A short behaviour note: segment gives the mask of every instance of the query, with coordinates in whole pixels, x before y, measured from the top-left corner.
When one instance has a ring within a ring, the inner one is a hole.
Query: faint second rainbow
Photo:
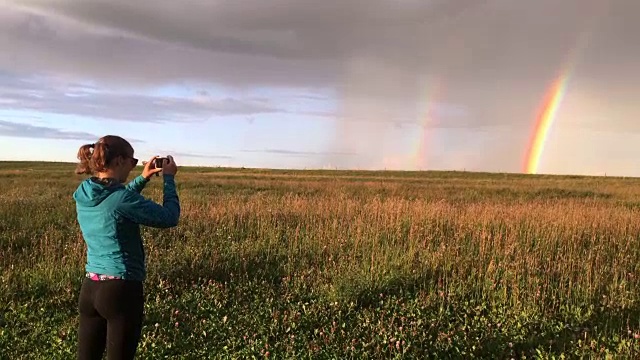
[[[433,78],[427,85],[421,98],[425,101],[421,103],[423,108],[418,110],[419,117],[419,122],[418,124],[421,128],[418,140],[416,143],[413,157],[415,170],[419,170],[427,168],[427,153],[432,132],[432,125],[436,122],[435,110],[442,93],[442,86],[439,78]]]

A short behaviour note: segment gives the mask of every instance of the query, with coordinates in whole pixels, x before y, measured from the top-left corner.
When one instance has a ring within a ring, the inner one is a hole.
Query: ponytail
[[[133,149],[129,143],[124,139],[118,136],[109,135],[102,138],[97,142],[93,144],[85,144],[79,148],[77,155],[79,162],[76,168],[76,174],[87,174],[92,175],[101,172],[106,171],[112,160],[119,156],[124,156],[128,153],[133,153]]]
[[[112,160],[110,156],[109,146],[103,142],[99,142],[94,144],[94,148],[92,156],[90,162],[90,166],[94,174],[95,173],[105,171],[108,163]]]
[[[92,174],[93,172],[91,168],[91,161],[93,153],[93,150],[95,146],[94,144],[88,144],[81,146],[77,154],[77,159],[80,161],[76,168],[76,174]]]

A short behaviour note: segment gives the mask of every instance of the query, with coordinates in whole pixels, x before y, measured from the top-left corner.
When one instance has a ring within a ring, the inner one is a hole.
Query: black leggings
[[[144,302],[142,281],[118,280],[95,281],[85,278],[82,284],[79,299],[79,310],[80,314],[78,356],[79,360],[92,359],[101,359],[106,347],[107,353],[107,359],[134,359],[140,337],[143,317]]]

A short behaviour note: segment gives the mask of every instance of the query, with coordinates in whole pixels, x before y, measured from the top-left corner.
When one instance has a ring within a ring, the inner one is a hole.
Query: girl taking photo
[[[76,173],[92,175],[79,185],[73,196],[76,203],[77,218],[86,246],[87,252],[85,274],[79,296],[79,311],[80,315],[79,332],[78,359],[101,359],[106,348],[108,359],[133,359],[140,339],[144,307],[143,284],[146,275],[145,254],[139,225],[161,228],[177,227],[180,215],[180,207],[174,179],[178,169],[172,157],[167,157],[161,167],[155,168],[156,156],[147,162],[141,175],[124,185],[138,161],[134,156],[133,146],[123,138],[111,135],[103,137],[96,143],[84,145],[79,149]],[[164,184],[163,206],[145,198],[140,194],[154,174],[162,172]]]

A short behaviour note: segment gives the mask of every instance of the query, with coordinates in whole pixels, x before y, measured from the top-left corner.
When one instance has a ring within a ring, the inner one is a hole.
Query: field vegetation
[[[140,359],[265,358],[313,359],[444,358],[638,358],[640,351],[640,179],[627,178],[539,176],[453,172],[406,172],[296,171],[213,168],[182,168],[176,178],[183,211],[179,227],[169,230],[143,228],[149,275],[145,283],[146,315],[139,351]],[[77,297],[84,272],[85,248],[77,223],[71,195],[83,177],[73,175],[73,164],[0,162],[0,359],[70,359],[76,355]],[[161,202],[161,178],[154,178],[142,194]]]

